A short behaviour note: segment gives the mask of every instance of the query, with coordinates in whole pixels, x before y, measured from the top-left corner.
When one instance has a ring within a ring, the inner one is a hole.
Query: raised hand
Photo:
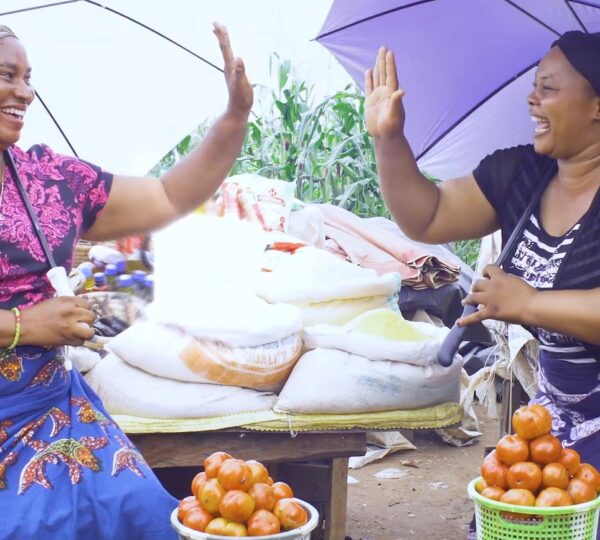
[[[224,26],[215,22],[213,25],[213,32],[217,37],[223,58],[224,62],[224,73],[229,95],[228,111],[235,113],[248,114],[253,104],[253,90],[246,76],[244,64],[241,58],[234,58],[231,46],[228,33]]]
[[[94,336],[94,331],[91,326],[94,322],[96,317],[88,301],[80,297],[60,297],[47,300],[21,311],[21,325],[22,329],[20,344],[47,347],[53,347],[67,345],[79,346]]]
[[[374,138],[392,138],[404,135],[404,128],[405,114],[402,99],[404,92],[398,85],[397,75],[394,56],[393,52],[381,47],[378,54],[375,67],[368,70],[365,75],[365,118],[368,131]]]

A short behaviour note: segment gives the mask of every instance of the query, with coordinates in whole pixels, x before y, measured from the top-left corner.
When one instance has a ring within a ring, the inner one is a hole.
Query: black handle
[[[455,354],[464,338],[463,337],[467,327],[460,327],[455,324],[445,338],[441,346],[437,356],[437,360],[440,365],[444,367],[448,367],[452,364]],[[465,317],[477,311],[477,307],[469,304],[464,307],[464,309],[461,318]]]

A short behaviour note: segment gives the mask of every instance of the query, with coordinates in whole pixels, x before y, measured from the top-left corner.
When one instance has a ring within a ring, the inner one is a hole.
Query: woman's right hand
[[[383,47],[378,52],[375,68],[367,70],[365,77],[365,116],[366,126],[371,136],[375,138],[392,138],[404,135],[405,112],[402,102],[404,90],[398,87],[397,75],[394,56],[393,52]]]
[[[81,346],[85,340],[90,340],[95,333],[92,327],[96,317],[88,301],[80,297],[60,297],[47,300],[21,311],[21,335],[20,344],[47,347],[53,347],[66,345]]]

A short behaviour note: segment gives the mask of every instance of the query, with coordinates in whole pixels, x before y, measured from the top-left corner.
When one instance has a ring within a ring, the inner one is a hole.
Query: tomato
[[[290,486],[283,482],[275,482],[272,486],[272,490],[275,497],[278,500],[285,498],[293,498],[293,492]]]
[[[527,489],[522,489],[518,488],[516,489],[510,489],[501,496],[500,501],[504,503],[522,506],[534,506],[536,498],[534,494]]]
[[[509,467],[501,462],[497,457],[495,451],[492,451],[484,460],[480,470],[481,475],[489,486],[495,486],[504,489],[508,489],[507,476]]]
[[[270,485],[263,483],[257,483],[252,485],[248,493],[254,500],[256,504],[255,510],[266,510],[271,512],[277,500]]]
[[[499,501],[502,496],[504,495],[505,491],[504,489],[494,486],[490,487],[487,487],[482,490],[481,495],[487,498],[494,500]]]
[[[592,465],[588,463],[582,463],[578,469],[574,477],[584,481],[592,485],[597,492],[600,491],[600,474],[596,468]]]
[[[219,482],[216,478],[212,478],[207,480],[204,486],[198,493],[197,498],[204,509],[212,514],[216,514],[219,509],[219,505],[226,492]]]
[[[563,448],[562,453],[558,461],[560,463],[566,467],[569,477],[574,476],[579,468],[580,464],[580,457],[578,452],[572,449],[567,449]]]
[[[255,510],[255,501],[249,494],[241,490],[231,490],[224,495],[219,504],[218,510],[221,516],[229,520],[237,522],[245,522]]]
[[[257,483],[266,483],[269,477],[268,469],[261,463],[257,461],[253,460],[249,460],[244,463],[250,467],[252,474],[252,484]]]
[[[194,496],[188,496],[181,500],[178,505],[178,518],[181,523],[184,517],[185,513],[191,509],[199,507],[199,503]]]
[[[551,487],[556,487],[562,489],[566,489],[569,484],[569,476],[565,466],[557,462],[546,465],[542,471],[542,488]]]
[[[507,475],[507,484],[512,489],[524,489],[535,493],[542,483],[542,470],[538,465],[529,461],[516,463],[509,468]]]
[[[522,439],[529,440],[541,436],[550,432],[552,424],[552,418],[548,410],[544,407],[540,405],[535,404],[533,405],[520,407],[513,415],[512,420],[512,426],[515,431]]]
[[[484,489],[488,487],[489,487],[487,483],[483,477],[479,477],[475,483],[474,486],[476,492],[481,494]]]
[[[549,434],[545,434],[530,441],[530,459],[535,462],[544,465],[555,462],[558,462],[562,454],[562,445],[559,439]]]
[[[227,490],[239,490],[248,491],[252,483],[252,472],[249,466],[244,461],[233,459],[228,459],[221,464],[217,477],[222,486]]]
[[[258,510],[250,516],[247,522],[247,531],[250,536],[259,536],[276,534],[280,532],[281,528],[281,524],[278,518],[272,513],[266,510]]]
[[[538,495],[535,502],[535,506],[548,507],[568,506],[574,504],[568,491],[553,487],[549,487],[542,490]]]
[[[269,476],[266,481],[265,483],[266,483],[271,486],[273,485],[274,481],[272,477],[270,476]]]
[[[212,520],[205,529],[205,533],[224,536],[237,537],[246,537],[248,536],[246,527],[242,524],[230,521],[224,518],[220,517]]]
[[[308,519],[308,515],[302,506],[298,502],[291,498],[283,498],[285,499],[278,500],[273,510],[273,514],[280,520],[283,530],[289,530],[297,528],[307,523]]]
[[[522,462],[526,461],[529,455],[529,447],[527,441],[516,435],[512,435],[508,434],[501,438],[496,447],[496,454],[499,460],[508,465],[511,465],[518,462]]]
[[[567,490],[572,499],[574,504],[578,504],[590,501],[596,498],[596,491],[592,485],[587,482],[578,478],[572,478],[569,483]]]
[[[197,531],[204,532],[207,526],[213,519],[213,515],[208,512],[199,506],[188,511],[185,515],[183,521],[183,525],[187,527]]]
[[[223,452],[215,452],[208,457],[203,461],[204,470],[208,479],[217,477],[219,469],[222,463],[227,460],[233,457],[227,453]]]
[[[191,490],[194,495],[197,495],[198,492],[205,483],[207,479],[206,473],[205,472],[201,472],[197,474],[196,475],[193,480],[191,486]]]

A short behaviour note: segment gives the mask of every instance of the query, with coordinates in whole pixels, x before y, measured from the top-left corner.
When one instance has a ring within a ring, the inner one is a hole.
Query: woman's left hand
[[[486,265],[483,270],[484,279],[480,279],[475,282],[469,295],[463,300],[463,304],[479,306],[478,311],[457,321],[458,327],[476,323],[486,319],[493,319],[511,323],[523,324],[529,304],[538,291],[520,278],[506,273],[499,267],[495,265]]]
[[[241,58],[234,58],[231,46],[228,33],[225,27],[218,23],[214,23],[213,32],[217,37],[223,58],[224,62],[224,72],[229,94],[228,112],[239,114],[248,115],[253,103],[253,89],[246,76],[244,64]]]

